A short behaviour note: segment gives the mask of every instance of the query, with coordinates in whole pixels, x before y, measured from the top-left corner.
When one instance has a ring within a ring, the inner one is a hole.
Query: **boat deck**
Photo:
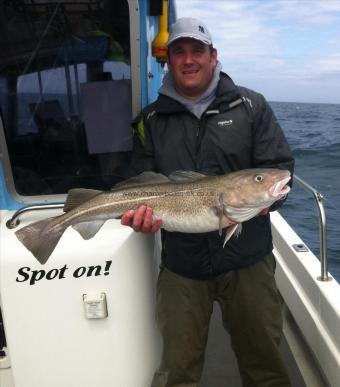
[[[201,381],[198,387],[224,387],[228,386],[237,387],[242,387],[235,356],[231,348],[229,336],[222,326],[222,319],[220,310],[217,304],[215,304],[211,321],[206,356],[205,364]],[[306,385],[303,380],[288,346],[284,339],[281,345],[283,356],[284,356],[291,379],[292,387],[305,387]]]

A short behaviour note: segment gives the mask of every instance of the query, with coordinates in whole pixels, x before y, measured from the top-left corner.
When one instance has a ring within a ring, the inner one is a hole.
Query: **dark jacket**
[[[153,104],[146,107],[135,123],[134,149],[132,163],[134,174],[147,170],[153,170],[167,175],[176,170],[190,170],[213,175],[225,174],[237,170],[258,167],[272,167],[293,170],[294,161],[285,137],[270,107],[263,96],[251,90],[236,86],[226,74],[222,73],[214,101],[199,119],[178,102],[162,94]],[[260,260],[272,250],[272,240],[269,216],[258,216],[244,223],[240,237],[234,237],[222,248],[223,239],[219,235],[217,231],[203,234],[190,234],[162,231],[163,248],[162,261],[165,267],[183,276],[200,279],[209,279],[231,270],[254,264]]]

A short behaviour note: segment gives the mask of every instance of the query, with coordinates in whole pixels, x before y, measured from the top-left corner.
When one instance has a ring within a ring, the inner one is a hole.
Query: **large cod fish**
[[[255,216],[262,210],[269,207],[276,201],[284,198],[291,189],[287,184],[291,177],[290,172],[286,170],[272,169],[247,169],[220,176],[206,176],[195,172],[177,171],[168,177],[152,172],[145,172],[116,186],[112,191],[105,192],[86,189],[73,189],[69,191],[64,207],[65,213],[59,216],[42,220],[23,227],[15,233],[17,237],[36,258],[42,264],[46,263],[66,229],[71,225],[85,240],[94,237],[106,220],[119,217],[127,211],[145,205],[152,208],[154,217],[162,220],[162,228],[169,231],[176,231],[186,233],[198,233],[218,230],[222,236],[222,229],[228,226],[223,246],[235,232],[239,233],[241,223]]]

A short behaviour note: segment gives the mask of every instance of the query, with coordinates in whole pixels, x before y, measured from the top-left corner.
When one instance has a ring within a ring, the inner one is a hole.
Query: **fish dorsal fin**
[[[124,188],[132,187],[136,186],[140,186],[152,183],[155,184],[166,183],[170,182],[168,178],[162,174],[151,171],[147,171],[121,182],[116,184],[112,189],[113,190]]]
[[[102,193],[102,191],[91,189],[76,188],[68,191],[68,194],[63,208],[64,212],[67,212],[75,208],[81,204],[91,199],[101,193]]]
[[[175,171],[169,175],[169,179],[174,182],[186,182],[198,180],[203,178],[207,176],[203,174],[197,172],[191,171],[177,170],[179,171]]]

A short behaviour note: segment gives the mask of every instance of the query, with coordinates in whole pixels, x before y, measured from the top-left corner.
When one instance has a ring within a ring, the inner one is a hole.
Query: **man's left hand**
[[[268,214],[269,212],[269,208],[266,208],[262,210],[261,211],[258,215],[260,216],[264,216]]]

